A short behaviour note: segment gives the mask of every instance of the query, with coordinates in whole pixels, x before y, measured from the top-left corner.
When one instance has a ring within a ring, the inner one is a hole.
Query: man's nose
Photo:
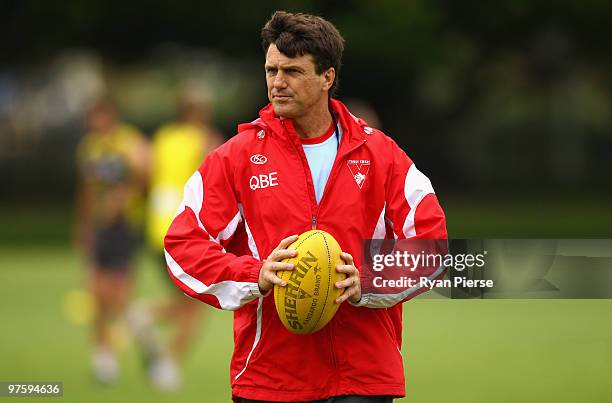
[[[275,88],[285,88],[287,85],[287,83],[284,77],[284,75],[282,71],[278,71],[274,78],[273,84]]]

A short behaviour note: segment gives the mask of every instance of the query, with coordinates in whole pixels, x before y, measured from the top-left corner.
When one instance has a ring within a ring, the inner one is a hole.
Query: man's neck
[[[298,135],[303,138],[316,138],[326,133],[332,123],[332,118],[327,103],[319,105],[307,114],[301,117],[293,119],[293,124]]]

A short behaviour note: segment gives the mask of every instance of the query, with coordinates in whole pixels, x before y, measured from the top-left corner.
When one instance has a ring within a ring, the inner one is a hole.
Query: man
[[[342,103],[330,97],[337,85],[344,40],[333,25],[320,17],[276,12],[262,30],[269,103],[254,122],[239,126],[237,135],[211,154],[186,184],[183,204],[165,239],[166,258],[171,276],[184,292],[218,308],[234,310],[234,352],[230,369],[233,399],[237,402],[269,401],[292,402],[314,401],[352,403],[388,402],[405,393],[401,347],[401,302],[414,296],[419,290],[408,289],[393,295],[361,293],[360,262],[361,240],[371,238],[446,238],[445,219],[429,181],[393,141],[351,114]],[[348,277],[335,285],[345,291],[335,302],[341,305],[334,319],[320,331],[309,335],[295,335],[285,329],[277,315],[270,291],[274,285],[285,286],[275,271],[294,269],[282,259],[295,256],[295,251],[287,249],[300,233],[315,227],[331,233],[347,253],[341,255],[345,263],[336,268]]]
[[[112,338],[112,326],[125,312],[133,282],[133,262],[142,225],[144,192],[148,174],[148,144],[146,139],[136,128],[121,122],[113,105],[104,99],[95,103],[87,112],[86,123],[89,131],[82,139],[77,150],[78,178],[75,229],[75,239],[77,246],[88,259],[89,271],[89,285],[96,303],[94,323],[94,338],[95,348],[92,360],[94,374],[101,383],[112,383],[116,381],[119,369]]]

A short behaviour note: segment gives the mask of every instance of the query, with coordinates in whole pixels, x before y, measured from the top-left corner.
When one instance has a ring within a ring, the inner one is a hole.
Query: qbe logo
[[[270,187],[279,186],[277,175],[279,174],[276,172],[272,172],[268,174],[253,175],[250,179],[249,183],[251,190],[264,189]]]

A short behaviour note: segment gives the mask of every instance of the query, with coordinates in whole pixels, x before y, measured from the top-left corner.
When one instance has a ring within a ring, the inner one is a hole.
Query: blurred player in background
[[[175,216],[182,199],[184,185],[197,168],[208,152],[221,144],[222,137],[211,125],[211,109],[209,97],[202,90],[192,87],[181,91],[177,104],[177,120],[161,127],[154,136],[153,144],[149,207],[147,217],[147,240],[156,255],[163,281],[169,285],[169,297],[156,306],[148,308],[141,305],[134,306],[133,323],[136,336],[144,348],[145,356],[149,369],[149,374],[154,385],[161,389],[173,389],[179,386],[180,379],[176,363],[180,362],[195,336],[200,324],[200,305],[177,290],[167,275],[163,243],[165,234]],[[154,322],[163,322],[171,325],[173,333],[166,344],[160,347],[159,338],[152,327]]]
[[[78,247],[87,258],[89,269],[89,287],[96,304],[94,323],[94,348],[92,363],[95,376],[101,383],[112,383],[117,379],[119,369],[115,348],[112,341],[112,327],[116,320],[121,318],[126,308],[133,282],[133,259],[138,243],[144,211],[144,191],[148,174],[149,160],[148,141],[137,129],[120,121],[114,106],[108,100],[101,100],[92,105],[86,114],[86,124],[88,131],[78,146],[77,153],[78,176],[76,210],[75,240]]]

